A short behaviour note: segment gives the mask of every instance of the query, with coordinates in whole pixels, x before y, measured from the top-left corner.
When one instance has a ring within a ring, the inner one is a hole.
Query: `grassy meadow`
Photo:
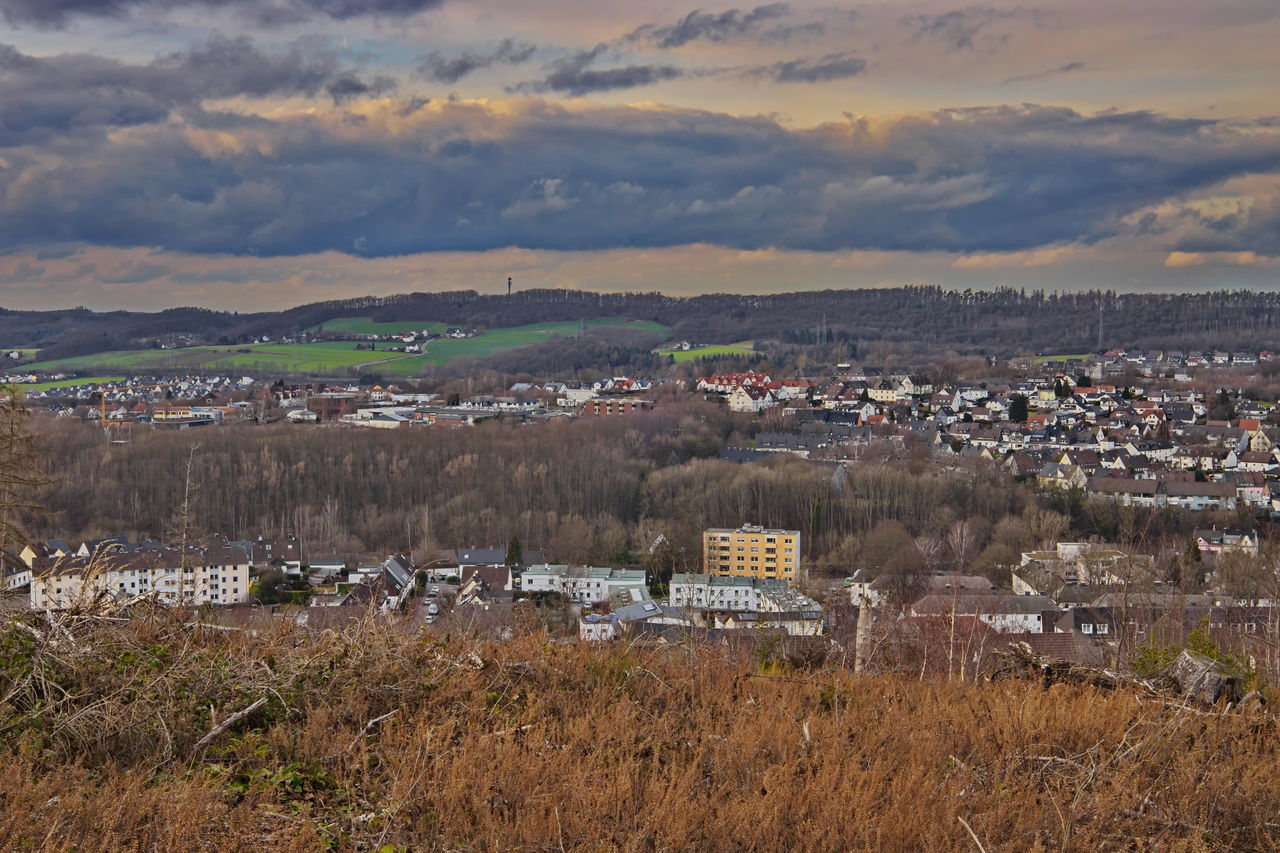
[[[671,355],[677,363],[681,363],[703,358],[739,355],[749,355],[754,353],[753,341],[747,341],[724,345],[705,345],[686,350],[673,349],[668,347],[655,348],[654,353],[665,356]]]
[[[392,376],[412,376],[420,374],[426,365],[442,365],[456,358],[482,358],[499,352],[545,341],[557,336],[566,337],[576,334],[580,327],[578,322],[545,322],[516,327],[490,330],[469,338],[458,339],[444,338],[431,341],[425,354],[409,354],[380,350],[356,349],[357,341],[344,341],[301,344],[258,344],[223,346],[205,346],[166,350],[133,350],[108,352],[25,365],[23,370],[42,371],[104,370],[167,371],[189,369],[281,373],[342,374],[364,365],[369,370]],[[581,326],[643,330],[665,338],[667,327],[652,322],[607,318],[588,322]],[[421,329],[431,323],[390,324]],[[357,324],[356,329],[370,327]],[[366,324],[372,321],[357,319]]]

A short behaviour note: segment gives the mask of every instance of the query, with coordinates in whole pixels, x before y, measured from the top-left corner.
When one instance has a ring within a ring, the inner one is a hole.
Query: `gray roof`
[[[941,594],[931,594],[922,598],[911,607],[915,614],[948,613],[954,607],[956,613],[967,615],[1029,615],[1058,610],[1056,604],[1049,598],[1043,595],[983,594],[956,596]]]

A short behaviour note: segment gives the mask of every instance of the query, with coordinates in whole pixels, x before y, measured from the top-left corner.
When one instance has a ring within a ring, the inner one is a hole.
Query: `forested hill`
[[[1120,294],[1110,291],[1059,293],[1006,289],[958,292],[927,285],[887,289],[835,290],[764,295],[714,294],[683,298],[654,293],[601,293],[548,289],[517,292],[511,296],[462,291],[362,298],[310,304],[283,311],[243,314],[186,308],[157,312],[1,311],[0,344],[7,347],[49,347],[62,356],[144,346],[162,336],[185,335],[194,343],[241,342],[255,336],[291,334],[340,317],[434,321],[457,326],[497,328],[544,321],[620,317],[656,321],[671,327],[673,336],[708,343],[767,338],[799,343],[826,339],[911,341],[999,355],[1030,351],[1091,352],[1101,347],[1153,347],[1255,349],[1280,346],[1280,293],[1241,291],[1171,294]]]

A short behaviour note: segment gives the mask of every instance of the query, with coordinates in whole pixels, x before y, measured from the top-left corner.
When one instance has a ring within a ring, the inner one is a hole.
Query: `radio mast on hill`
[[[512,293],[512,277],[509,276],[507,280],[507,287],[508,291],[507,294],[509,298]]]

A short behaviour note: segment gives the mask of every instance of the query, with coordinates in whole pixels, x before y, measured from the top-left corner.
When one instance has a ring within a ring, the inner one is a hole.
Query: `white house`
[[[762,387],[750,385],[740,385],[727,395],[727,403],[730,410],[736,412],[748,412],[755,413],[777,405],[778,401],[771,391]]]
[[[526,592],[556,592],[580,604],[593,604],[611,599],[614,594],[629,593],[634,602],[648,598],[645,571],[590,567],[572,567],[564,565],[542,565],[529,567],[521,574],[521,589]]]
[[[912,617],[937,617],[948,618],[952,616],[976,618],[997,631],[1007,633],[1028,632],[1041,634],[1044,630],[1046,612],[1055,620],[1060,610],[1051,599],[1042,595],[1023,595],[1001,594],[954,596],[933,593],[917,601],[909,610]]]

